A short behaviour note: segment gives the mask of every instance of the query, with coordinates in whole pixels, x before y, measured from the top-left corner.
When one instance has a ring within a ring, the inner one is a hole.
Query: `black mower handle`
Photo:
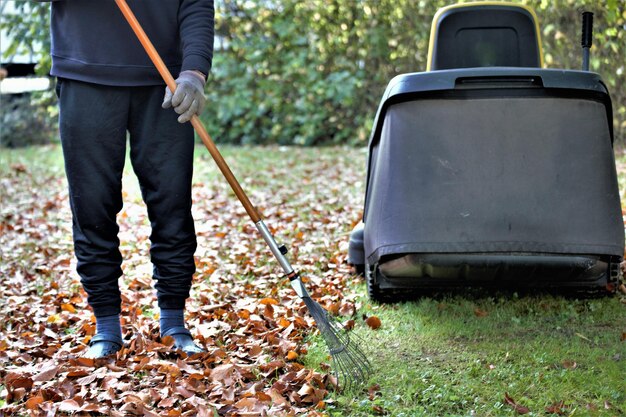
[[[582,29],[581,46],[584,48],[590,48],[592,45],[593,23],[593,13],[588,11],[582,12]]]
[[[584,11],[582,14],[582,28],[581,45],[583,49],[583,54],[582,71],[589,71],[589,57],[590,49],[592,45],[593,25],[593,12]]]

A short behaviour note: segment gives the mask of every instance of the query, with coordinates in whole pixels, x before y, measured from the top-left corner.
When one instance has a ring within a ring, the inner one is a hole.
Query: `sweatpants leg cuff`
[[[180,310],[185,308],[186,298],[182,297],[167,295],[158,295],[158,305],[160,309],[175,309]]]
[[[91,306],[93,310],[94,314],[96,318],[118,315],[121,313],[121,307],[118,305],[100,305],[98,306]]]

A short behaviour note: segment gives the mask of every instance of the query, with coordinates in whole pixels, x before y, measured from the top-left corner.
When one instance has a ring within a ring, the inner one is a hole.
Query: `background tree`
[[[51,90],[29,94],[9,95],[1,97],[0,114],[0,147],[15,147],[42,144],[50,142],[56,135],[56,121],[58,113],[54,92]],[[42,75],[48,74],[51,67],[49,29],[49,5],[41,3],[24,1],[0,1],[0,28],[8,32],[11,42],[1,45],[3,62],[10,60],[14,55],[39,56],[40,60],[35,69],[37,74]],[[7,6],[11,6],[11,12],[7,11]]]
[[[3,1],[0,5],[0,29],[7,32],[10,37],[11,41],[8,45],[2,45],[2,62],[7,59],[17,54],[31,54],[40,56],[40,60],[36,68],[38,75],[44,75],[49,73],[51,65],[51,59],[49,54],[50,48],[49,26],[50,22],[50,8],[49,4],[30,1]],[[13,12],[7,12],[7,5],[12,5]]]

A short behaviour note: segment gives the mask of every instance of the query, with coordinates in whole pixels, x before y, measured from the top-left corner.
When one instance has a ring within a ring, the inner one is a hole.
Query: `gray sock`
[[[122,336],[120,320],[120,315],[110,315],[112,316],[96,317],[96,334],[108,336],[114,340],[122,341]]]
[[[160,334],[162,335],[166,333],[169,329],[176,327],[185,327],[184,316],[184,309],[160,309]]]

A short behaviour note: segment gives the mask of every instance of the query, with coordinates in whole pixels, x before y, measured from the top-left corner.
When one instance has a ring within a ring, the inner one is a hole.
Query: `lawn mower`
[[[364,272],[370,297],[377,301],[393,301],[405,294],[467,288],[548,288],[595,292],[616,282],[624,250],[624,229],[614,156],[612,107],[608,91],[600,76],[588,70],[592,33],[592,13],[583,13],[583,70],[544,69],[539,26],[534,11],[526,6],[501,2],[474,2],[441,8],[433,18],[426,72],[402,74],[390,80],[378,108],[370,138],[363,220],[350,234],[349,262]]]

